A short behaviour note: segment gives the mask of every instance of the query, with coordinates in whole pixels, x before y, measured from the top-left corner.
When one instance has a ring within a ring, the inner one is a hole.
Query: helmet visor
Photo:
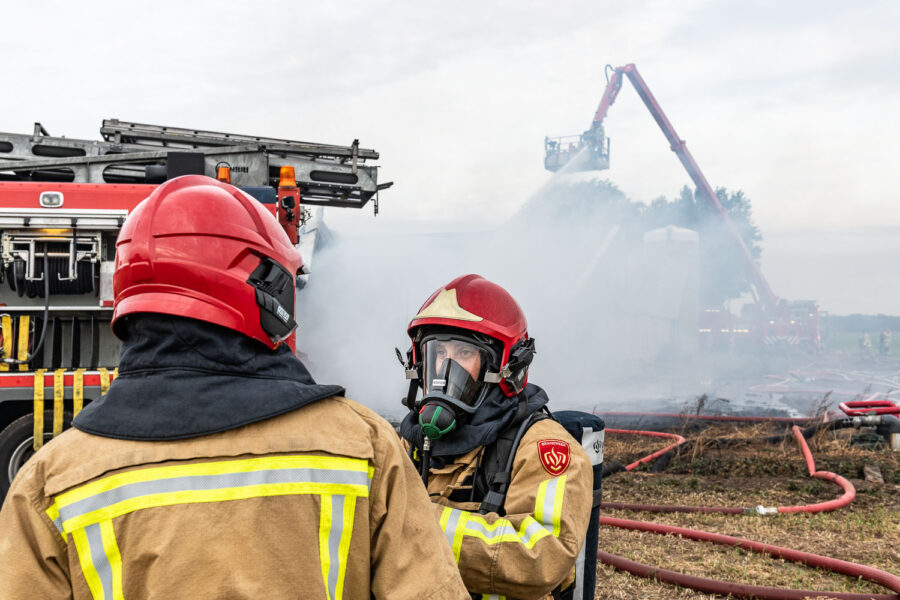
[[[424,390],[426,395],[434,393],[443,395],[459,401],[468,406],[474,406],[480,396],[484,374],[490,362],[490,356],[486,349],[470,341],[449,336],[436,336],[423,340],[422,345],[425,377]]]

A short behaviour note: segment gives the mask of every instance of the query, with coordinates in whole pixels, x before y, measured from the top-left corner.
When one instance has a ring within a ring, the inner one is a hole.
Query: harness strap
[[[537,421],[550,417],[546,413],[536,412],[526,417],[519,418],[525,407],[524,396],[520,394],[520,401],[516,418],[513,422],[485,451],[484,482],[477,480],[473,482],[473,486],[480,486],[483,491],[483,498],[478,511],[482,514],[496,512],[502,516],[507,491],[511,478],[512,465],[517,447],[527,429]]]

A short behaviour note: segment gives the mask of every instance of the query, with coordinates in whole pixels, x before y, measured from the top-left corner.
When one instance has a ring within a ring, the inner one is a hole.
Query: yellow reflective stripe
[[[96,600],[105,600],[103,587],[98,573],[93,563],[89,544],[86,533],[84,529],[80,529],[72,532],[73,539],[77,552],[80,565],[84,576],[92,596]]]
[[[62,433],[63,427],[64,399],[64,377],[65,369],[58,369],[54,371],[54,389],[53,438]]]
[[[539,540],[550,534],[546,529],[531,516],[526,516],[517,531],[509,520],[500,518],[489,524],[481,515],[465,512],[466,517],[463,529],[463,535],[477,538],[489,545],[506,542],[522,543],[527,549],[531,549]]]
[[[99,522],[143,509],[174,505],[239,500],[260,497],[313,494],[330,494],[363,495],[355,485],[298,482],[296,483],[266,484],[209,490],[195,490],[154,494],[134,498],[63,520],[64,533]]]
[[[237,460],[224,460],[140,469],[116,474],[79,487],[58,496],[55,501],[62,507],[86,498],[127,484],[198,475],[220,475],[234,473],[244,473],[275,469],[314,469],[364,472],[368,474],[368,462],[364,459],[299,455],[279,455]],[[363,486],[363,495],[368,496],[367,488]]]
[[[2,329],[2,348],[3,358],[12,358],[12,353],[13,340],[12,333],[12,320],[10,315],[4,314],[0,319],[0,329]],[[0,365],[0,371],[9,371],[11,366],[5,362]]]
[[[179,504],[226,501],[268,496],[307,494],[336,494],[368,497],[368,460],[339,457],[298,456],[273,456],[248,459],[161,467],[121,473],[90,483],[56,497],[63,533],[142,509]]]
[[[89,589],[94,600],[124,600],[122,568],[122,558],[116,541],[112,521],[105,521],[72,532],[81,568]]]
[[[327,598],[331,600],[341,600],[342,596],[356,504],[356,496],[326,494],[320,497],[319,547],[320,565]]]
[[[456,563],[458,564],[460,555],[466,516],[468,512],[455,509],[446,506],[442,512],[439,522],[441,527],[450,546]]]
[[[535,518],[550,532],[558,538],[561,526],[562,507],[566,480],[566,474],[558,477],[542,481],[539,485],[535,505]]]
[[[64,543],[68,543],[66,536],[62,532],[62,524],[59,518],[59,509],[54,502],[45,512],[48,517],[53,523],[59,532],[60,536]]]
[[[445,506],[442,511],[441,515],[439,518],[439,524],[442,530],[442,531],[446,531],[448,520],[451,514],[451,508]]]
[[[38,369],[34,374],[33,409],[33,449],[36,451],[42,447],[43,443],[44,419],[44,369]]]
[[[30,335],[30,316],[26,315],[19,316],[18,352],[17,358],[22,361],[28,358],[28,343]],[[28,371],[28,364],[21,364],[17,367],[19,371]]]
[[[482,600],[506,600],[506,597],[502,595],[492,594],[483,594],[482,596]]]
[[[83,368],[79,368],[74,372],[73,381],[73,417],[78,415],[83,407],[83,377],[85,369]]]
[[[339,560],[337,581],[335,599],[341,599],[343,594],[344,583],[348,561],[348,557],[355,515],[356,501],[356,496],[346,496],[344,503],[343,525],[338,552]]]
[[[536,520],[544,524],[551,524],[553,523],[544,517],[544,508],[546,503],[547,487],[551,480],[544,480],[539,484],[536,498],[535,507],[535,511],[534,513]]]
[[[110,374],[108,369],[100,367],[98,370],[100,376],[101,384],[101,395],[106,394],[109,388],[110,384]]]
[[[122,562],[121,555],[116,541],[112,521],[105,521],[100,523],[100,530],[103,550],[108,562],[108,567],[111,572],[112,596],[112,600],[124,600],[122,572]]]
[[[554,537],[558,537],[561,529],[562,508],[567,475],[562,475],[557,478],[559,481],[556,489],[556,493],[553,504],[553,510],[552,517],[553,529],[552,533]]]
[[[321,495],[320,500],[319,546],[320,564],[324,586],[328,600],[334,600],[331,596],[328,584],[330,569],[329,537],[331,532],[332,520],[332,499],[330,495]]]

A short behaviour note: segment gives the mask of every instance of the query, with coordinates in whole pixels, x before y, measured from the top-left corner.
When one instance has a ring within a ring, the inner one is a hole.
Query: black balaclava
[[[73,421],[73,426],[85,432],[105,437],[135,440],[171,440],[197,437],[235,428],[283,414],[329,396],[344,394],[344,388],[333,385],[317,385],[305,367],[285,343],[272,351],[258,341],[230,329],[198,320],[167,315],[143,313],[125,317],[119,330],[123,337],[118,376],[111,384],[107,394],[87,406]]]

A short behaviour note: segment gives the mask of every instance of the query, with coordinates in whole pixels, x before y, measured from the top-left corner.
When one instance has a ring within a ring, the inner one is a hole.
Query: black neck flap
[[[73,426],[87,433],[112,438],[134,440],[170,440],[192,438],[228,430],[284,414],[321,399],[346,393],[343,387],[332,385],[317,385],[305,367],[284,344],[273,352],[257,341],[229,329],[192,319],[152,314],[140,314],[128,318],[122,329],[124,337],[118,376],[112,383],[107,394],[87,406],[73,421]]]

